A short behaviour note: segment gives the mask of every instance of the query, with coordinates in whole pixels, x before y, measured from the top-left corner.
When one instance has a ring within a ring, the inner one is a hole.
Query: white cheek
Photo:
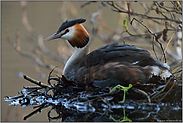
[[[70,40],[73,38],[75,30],[74,27],[68,28],[69,30],[69,32],[62,36],[61,39]]]

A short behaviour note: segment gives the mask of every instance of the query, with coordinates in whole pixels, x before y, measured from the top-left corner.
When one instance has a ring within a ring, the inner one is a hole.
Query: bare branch
[[[155,37],[156,42],[158,42],[162,50],[164,56],[165,64],[167,62],[166,57],[162,43],[158,41],[158,39],[156,35],[144,24],[135,18],[133,18],[131,22],[132,25],[133,20],[135,20],[144,26],[148,31],[150,33],[154,36],[153,41]],[[155,52],[155,51],[154,50],[154,52]]]
[[[163,20],[167,20],[172,21],[176,23],[181,24],[182,22],[183,21],[173,19],[166,17],[168,18],[156,17],[151,16],[143,14],[142,14],[135,12],[131,12],[131,15],[133,15],[141,17],[148,19],[152,19]],[[128,11],[122,10],[118,7],[116,6],[114,2],[110,3],[112,2],[107,2],[108,4],[109,5],[113,7],[114,8],[113,11],[118,12],[124,13],[128,13]]]
[[[21,51],[21,47],[12,41],[9,34],[9,32],[7,29],[6,34],[7,40],[15,49],[21,56],[27,57],[33,59],[39,66],[51,69],[52,70],[55,66],[52,65],[47,63],[43,63],[38,57],[33,54],[26,52],[25,53],[22,49]],[[62,73],[62,70],[57,68],[57,69],[54,70],[58,72],[58,73]],[[19,40],[18,36],[19,38],[18,33],[15,33],[18,34],[16,36]]]
[[[34,30],[30,25],[27,18],[27,13],[26,8],[27,10],[27,5],[25,1],[21,1],[22,5],[21,3],[22,7],[22,21],[24,25],[24,26],[31,35],[37,39],[39,46],[42,51],[53,59],[60,62],[65,63],[66,61],[67,60],[63,58],[58,56],[59,55],[56,55],[52,52],[46,48],[43,42],[43,38],[42,35],[41,35],[38,33],[34,31]]]
[[[32,83],[33,83],[43,88],[51,88],[51,86],[43,83],[32,78],[26,75],[24,75],[24,79],[25,79],[31,82]]]
[[[85,2],[85,3],[81,5],[81,8],[86,7],[84,6],[91,4],[89,3],[98,2],[96,1],[87,1],[89,2]]]
[[[173,37],[175,33],[173,33],[173,34],[168,42],[166,47],[164,51],[164,53],[167,51],[169,43],[171,42]],[[163,58],[163,54],[161,58],[162,59]]]

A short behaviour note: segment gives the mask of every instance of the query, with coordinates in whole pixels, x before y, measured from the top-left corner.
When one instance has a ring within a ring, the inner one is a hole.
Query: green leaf
[[[126,115],[121,122],[128,121],[128,122],[132,122],[132,120],[127,117]]]
[[[112,90],[108,93],[111,93],[117,89],[120,89],[121,85],[117,84],[119,85],[117,85],[111,89]]]
[[[110,115],[110,117],[113,121],[118,122],[118,120],[117,120]]]
[[[128,26],[129,18],[127,20],[126,18],[123,22],[125,29],[128,30]]]
[[[129,83],[129,87],[126,87],[122,86],[123,89],[125,93],[134,85],[130,84]]]
[[[132,120],[127,117],[129,115],[125,115],[125,108],[123,108],[123,114],[124,114],[123,118],[117,119],[113,118],[110,114],[110,117],[113,121],[118,122],[126,122],[124,121],[132,122]]]
[[[118,102],[120,103],[124,103],[125,102],[125,98],[126,92],[128,94],[127,90],[128,91],[133,85],[131,84],[130,83],[128,87],[122,86],[119,84],[117,85],[113,88],[111,90],[109,93],[111,93],[115,91],[116,89],[123,90],[124,91],[123,100],[121,101]]]
[[[126,19],[124,19],[123,22],[124,26],[126,23]]]
[[[129,115],[127,114],[126,116],[125,112],[125,108],[123,108],[123,112],[124,116],[122,121],[120,122],[129,121],[127,122],[132,122],[132,120],[127,117]]]

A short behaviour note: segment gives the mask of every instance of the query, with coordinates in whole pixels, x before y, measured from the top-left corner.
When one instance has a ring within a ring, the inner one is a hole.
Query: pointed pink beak
[[[62,33],[57,33],[59,34],[56,33],[50,36],[45,39],[44,40],[44,41],[48,41],[56,39],[61,37],[62,35]]]

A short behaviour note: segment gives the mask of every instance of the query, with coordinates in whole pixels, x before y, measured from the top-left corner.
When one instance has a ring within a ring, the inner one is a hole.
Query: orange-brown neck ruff
[[[80,24],[75,24],[74,26],[75,30],[74,37],[70,40],[68,40],[70,44],[74,47],[76,46],[77,48],[81,48],[85,46],[86,46],[86,45],[89,41],[89,35],[85,28]]]

